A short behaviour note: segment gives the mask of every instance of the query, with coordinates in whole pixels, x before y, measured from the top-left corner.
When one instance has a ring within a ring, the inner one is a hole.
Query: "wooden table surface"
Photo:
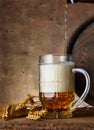
[[[74,116],[72,118],[68,119],[46,119],[36,120],[38,121],[31,120],[24,118],[19,118],[13,119],[6,121],[5,122],[2,118],[0,121],[0,130],[94,130],[94,108],[81,108],[77,109],[74,113]]]

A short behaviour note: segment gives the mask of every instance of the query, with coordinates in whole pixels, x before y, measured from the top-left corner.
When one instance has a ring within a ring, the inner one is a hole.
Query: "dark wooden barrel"
[[[94,105],[94,16],[91,18],[90,18],[86,21],[78,28],[77,29],[72,36],[68,45],[67,50],[67,54],[72,54],[75,62],[76,63],[76,67],[79,67],[84,69],[89,73],[91,82],[90,89],[90,90],[85,100],[88,104],[93,105]],[[76,74],[76,92],[80,97],[82,93],[83,93],[85,85],[85,81],[84,77],[80,74]]]

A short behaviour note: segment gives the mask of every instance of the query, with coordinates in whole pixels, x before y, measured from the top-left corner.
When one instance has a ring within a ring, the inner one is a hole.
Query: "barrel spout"
[[[72,3],[73,4],[78,2],[89,3],[94,3],[94,0],[67,0],[67,3]]]

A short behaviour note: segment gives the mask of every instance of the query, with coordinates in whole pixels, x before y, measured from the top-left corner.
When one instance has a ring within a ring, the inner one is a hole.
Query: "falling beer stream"
[[[65,44],[64,50],[64,54],[66,54],[67,45],[68,43],[67,44],[68,40],[68,36],[67,27],[67,22],[68,10],[68,5],[66,1],[64,4],[64,42],[65,40],[64,46]]]

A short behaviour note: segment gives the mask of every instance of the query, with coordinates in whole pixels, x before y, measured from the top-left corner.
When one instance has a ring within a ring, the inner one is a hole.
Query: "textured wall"
[[[66,0],[47,0],[0,0],[0,103],[17,103],[21,101],[25,98],[27,93],[38,95],[38,75],[37,77],[38,69],[38,61],[39,55],[45,54],[48,53],[53,53],[64,54],[64,49],[67,43],[66,42],[64,37],[65,33],[65,24],[64,26],[65,20],[64,22],[65,13],[64,15],[65,10],[65,6]],[[80,3],[72,5],[70,4],[67,9],[67,39],[69,40],[72,34],[77,27],[86,20],[93,15],[94,15],[94,5],[92,4],[91,4]]]

